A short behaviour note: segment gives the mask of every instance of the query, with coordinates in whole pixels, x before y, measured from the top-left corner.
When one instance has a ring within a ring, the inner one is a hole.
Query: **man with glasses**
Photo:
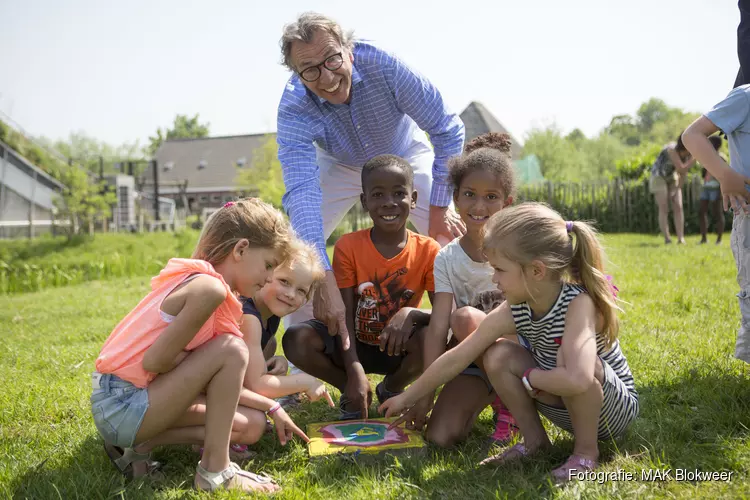
[[[345,310],[326,251],[326,240],[350,208],[358,202],[362,191],[360,179],[361,168],[367,160],[381,154],[395,154],[407,160],[414,169],[414,186],[418,193],[417,208],[411,212],[411,219],[419,233],[431,235],[443,245],[465,231],[462,221],[450,207],[453,191],[447,168],[448,159],[462,153],[465,127],[459,117],[447,109],[437,88],[394,56],[366,42],[354,41],[352,33],[345,33],[336,22],[321,14],[305,13],[295,22],[285,26],[281,42],[283,63],[294,72],[287,84],[278,109],[277,138],[286,191],[283,204],[298,235],[316,245],[327,270],[326,279],[313,298],[314,317],[328,324],[331,335],[339,333],[345,350],[349,344],[344,315]],[[311,318],[312,312],[308,306],[286,320],[288,326]]]

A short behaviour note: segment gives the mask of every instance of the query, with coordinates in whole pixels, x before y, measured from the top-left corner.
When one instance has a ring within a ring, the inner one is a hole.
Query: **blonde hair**
[[[312,276],[313,282],[307,295],[310,297],[318,285],[325,277],[325,269],[321,261],[316,248],[312,245],[294,236],[290,241],[288,253],[286,258],[278,267],[285,267],[291,270],[301,267],[308,270]]]
[[[204,260],[214,265],[221,263],[231,252],[237,243],[242,239],[246,239],[251,247],[272,249],[277,252],[278,257],[281,261],[286,258],[289,251],[291,234],[288,222],[280,212],[269,204],[257,198],[246,198],[233,202],[229,202],[209,217],[202,231],[197,245],[191,258]]]
[[[524,266],[535,260],[543,262],[554,279],[561,279],[584,286],[603,319],[602,333],[608,346],[616,340],[619,328],[617,316],[618,306],[610,283],[604,272],[604,252],[593,227],[585,222],[577,221],[566,223],[558,213],[546,205],[538,203],[523,203],[516,206],[506,208],[492,215],[484,228],[483,251],[488,255],[499,253],[507,258]]]

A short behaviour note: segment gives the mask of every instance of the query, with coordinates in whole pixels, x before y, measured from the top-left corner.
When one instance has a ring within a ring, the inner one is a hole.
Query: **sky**
[[[706,111],[730,91],[737,71],[736,36],[739,14],[736,0],[555,0],[367,1],[137,0],[118,2],[95,0],[0,0],[0,110],[31,134],[59,140],[78,130],[114,145],[139,141],[143,146],[158,127],[169,127],[176,114],[199,115],[214,136],[269,132],[276,130],[276,109],[290,71],[280,65],[279,39],[284,25],[308,9],[329,15],[357,35],[391,51],[436,84],[450,108],[459,113],[472,101],[480,101],[521,141],[531,128],[556,124],[566,132],[578,127],[589,136],[597,134],[617,114],[634,114],[639,105],[653,96],[690,111]]]

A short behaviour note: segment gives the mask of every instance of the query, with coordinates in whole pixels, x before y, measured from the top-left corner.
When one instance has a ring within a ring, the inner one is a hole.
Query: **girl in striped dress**
[[[569,481],[571,471],[592,470],[597,467],[598,440],[612,438],[622,434],[638,415],[639,403],[631,371],[617,341],[618,327],[615,290],[603,270],[604,254],[593,228],[584,222],[567,222],[556,212],[543,204],[525,203],[496,212],[485,227],[483,249],[495,271],[493,279],[505,294],[506,303],[491,312],[472,335],[457,347],[445,353],[403,394],[384,403],[381,408],[388,416],[400,413],[413,405],[423,393],[447,381],[479,355],[483,358],[485,369],[496,391],[515,418],[525,441],[482,463],[506,463],[539,453],[551,445],[540,419],[540,414],[575,436],[574,452],[562,466],[551,472],[557,482]],[[519,343],[507,341],[517,336]]]

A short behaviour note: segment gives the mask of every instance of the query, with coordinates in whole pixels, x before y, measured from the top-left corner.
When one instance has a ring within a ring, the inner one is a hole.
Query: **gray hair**
[[[280,41],[282,56],[282,63],[294,72],[296,69],[293,65],[291,57],[291,49],[293,41],[300,41],[304,43],[310,43],[316,32],[320,30],[324,31],[330,34],[340,43],[342,47],[350,51],[353,49],[354,41],[354,35],[353,31],[344,32],[340,25],[332,19],[324,15],[313,12],[305,12],[299,16],[296,22],[291,23],[284,26],[283,34]]]

